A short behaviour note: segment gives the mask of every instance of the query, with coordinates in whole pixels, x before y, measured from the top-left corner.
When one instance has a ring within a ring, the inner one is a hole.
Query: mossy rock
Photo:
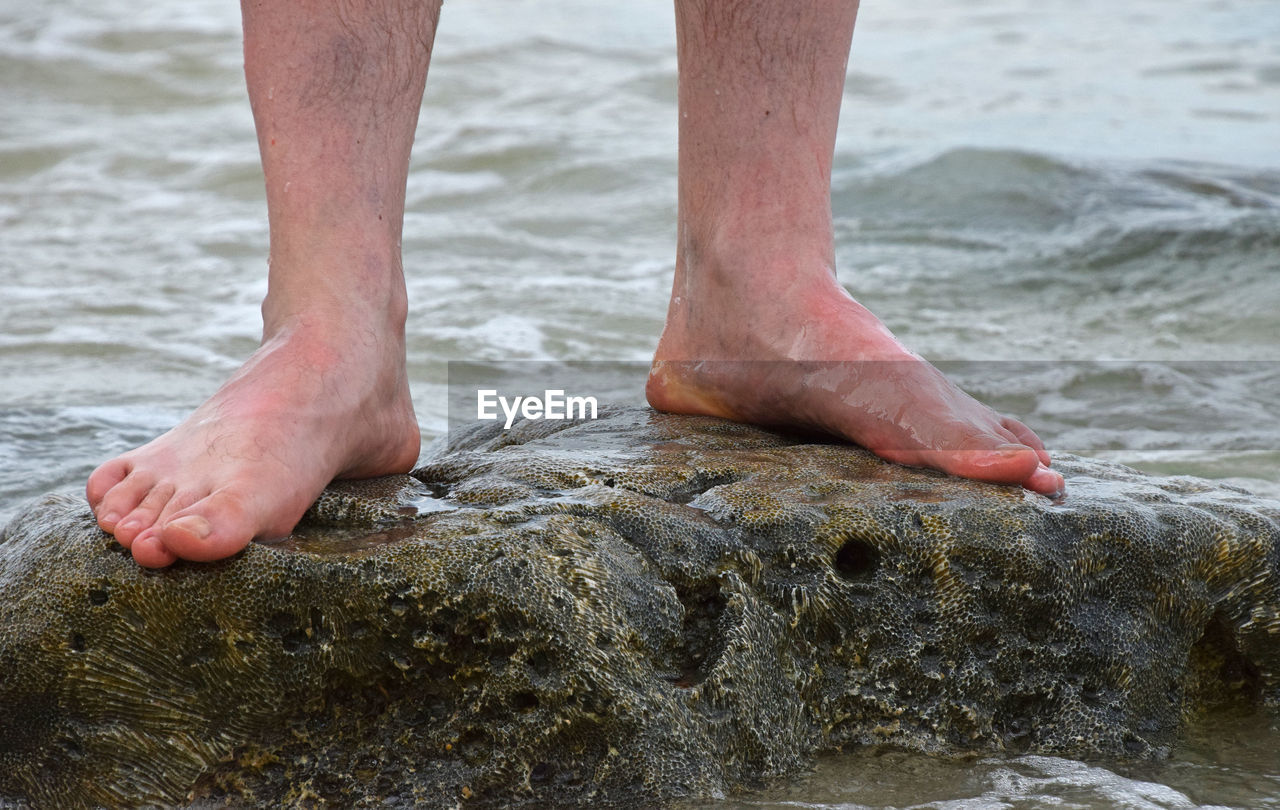
[[[1147,757],[1166,754],[1189,716],[1225,703],[1267,711],[1280,697],[1280,504],[1196,479],[1151,477],[1117,465],[1065,456],[1054,463],[1069,482],[1065,501],[888,464],[859,449],[710,419],[624,409],[594,421],[479,428],[412,475],[334,485],[283,544],[254,544],[231,560],[146,571],[96,525],[82,500],[52,495],[12,520],[0,542],[0,800],[51,808],[192,803],[198,806],[602,806],[720,795],[802,771],[819,752],[885,742],[927,752],[1030,751],[1076,756]]]

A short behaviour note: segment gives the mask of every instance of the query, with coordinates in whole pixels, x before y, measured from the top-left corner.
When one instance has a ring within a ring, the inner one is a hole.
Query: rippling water
[[[1147,470],[1224,478],[1274,497],[1280,485],[1280,7],[1270,0],[920,2],[904,6],[870,0],[860,13],[837,150],[833,193],[841,280],[911,345],[949,368],[970,391],[1033,424],[1053,449],[1114,458]],[[0,4],[0,521],[32,494],[77,486],[98,461],[156,435],[205,398],[257,343],[267,235],[255,141],[241,74],[237,7],[226,0],[168,0],[138,5],[117,0]],[[446,427],[445,361],[525,359],[645,360],[660,333],[673,258],[676,66],[670,4],[549,0],[453,0],[445,7],[410,179],[404,247],[410,282],[409,364],[420,421],[428,438]],[[746,806],[866,807],[1280,807],[1280,729],[1254,717],[1195,731],[1174,760],[1138,768],[1037,757],[950,761],[872,750],[826,759],[812,777]]]

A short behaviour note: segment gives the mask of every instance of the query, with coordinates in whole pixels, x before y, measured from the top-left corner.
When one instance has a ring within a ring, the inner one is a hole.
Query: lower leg
[[[141,565],[164,566],[178,557],[203,561],[231,555],[255,538],[285,536],[330,479],[407,471],[417,459],[419,436],[406,381],[403,332],[406,302],[399,247],[409,157],[440,2],[393,0],[311,3],[244,0],[246,73],[265,173],[270,229],[270,262],[262,346],[228,382],[182,424],[155,441],[104,464],[88,479],[87,496],[101,526],[130,548]]]
[[[751,422],[811,426],[857,442],[888,460],[941,469],[961,476],[1022,485],[1045,494],[1062,490],[1062,478],[1047,468],[1050,459],[1036,436],[1019,422],[998,415],[953,386],[937,370],[903,347],[870,312],[853,300],[835,279],[829,177],[857,0],[820,0],[797,5],[755,0],[682,0],[676,3],[680,77],[679,223],[676,271],[668,317],[648,385],[650,403],[662,410],[719,415]]]

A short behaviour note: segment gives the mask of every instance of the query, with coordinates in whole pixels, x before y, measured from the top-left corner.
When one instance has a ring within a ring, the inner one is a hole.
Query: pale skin
[[[101,466],[90,477],[85,491],[99,523],[147,567],[226,558],[253,542],[286,536],[329,480],[407,472],[417,460],[420,440],[406,382],[404,332],[407,302],[400,256],[400,236],[410,152],[439,12],[439,0],[244,0],[245,66],[266,181],[270,229],[269,291],[263,306],[263,344],[223,387],[174,430]],[[776,3],[769,0],[681,0],[676,4],[680,75],[679,215],[676,271],[670,307],[646,391],[651,404],[660,410],[717,415],[757,423],[815,428],[858,443],[887,459],[1057,496],[1065,486],[1033,431],[975,401],[905,347],[836,281],[830,202],[830,167],[857,2]]]

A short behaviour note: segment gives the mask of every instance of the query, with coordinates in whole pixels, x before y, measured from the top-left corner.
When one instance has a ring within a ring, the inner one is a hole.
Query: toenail
[[[208,537],[211,532],[211,526],[205,518],[197,515],[190,515],[170,521],[165,528],[177,528],[187,532],[202,540]]]
[[[141,526],[142,521],[138,519],[130,519],[114,527],[118,530],[132,530]]]
[[[120,516],[114,512],[109,512],[99,520],[101,523],[114,525],[119,520]]]

